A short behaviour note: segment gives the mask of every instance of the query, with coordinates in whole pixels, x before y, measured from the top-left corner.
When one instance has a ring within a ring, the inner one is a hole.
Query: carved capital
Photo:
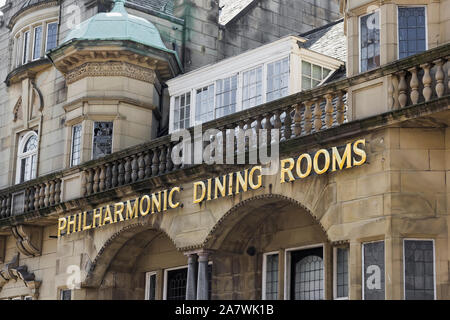
[[[22,225],[12,227],[12,233],[16,240],[16,244],[19,251],[23,254],[27,256],[31,256],[35,257],[41,255],[42,245],[43,232],[43,228],[39,227]]]
[[[86,77],[101,77],[122,76],[146,82],[154,84],[156,78],[156,74],[153,70],[145,68],[125,62],[88,62],[69,71],[66,76],[67,85]]]

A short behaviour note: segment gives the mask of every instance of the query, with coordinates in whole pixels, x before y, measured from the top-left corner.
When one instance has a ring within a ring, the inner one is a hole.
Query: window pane
[[[55,48],[57,45],[57,33],[58,23],[49,23],[47,27],[47,36],[46,47],[46,51],[48,51]]]
[[[348,254],[349,248],[337,248],[336,253],[336,275],[337,279],[336,284],[337,298],[348,297]]]
[[[186,298],[187,271],[187,268],[179,269],[178,270],[168,271],[167,276],[167,300],[185,300]]]
[[[425,7],[399,7],[398,9],[399,47],[399,58],[403,58],[415,54],[425,51],[426,46],[425,25]]]
[[[77,125],[72,128],[72,143],[71,162],[71,166],[75,166],[79,164],[80,164],[81,154],[81,131],[82,126],[81,125]]]
[[[97,159],[103,157],[112,153],[112,149],[113,127],[113,122],[94,122],[94,129],[93,152],[93,159]]]
[[[33,56],[33,60],[40,58],[41,54],[42,40],[42,26],[41,26],[34,28],[34,43]]]
[[[265,300],[278,300],[278,254],[266,255],[266,274],[265,287],[266,285],[265,294]]]
[[[22,63],[24,64],[28,62],[29,48],[29,42],[30,32],[28,31],[24,33],[23,40],[23,54]]]
[[[219,80],[216,82],[217,86],[216,102],[215,113],[215,119],[235,112],[236,106],[237,79],[237,75],[234,76],[224,79]]]
[[[187,128],[189,127],[190,119],[190,97],[191,97],[190,93],[187,93],[182,95],[175,98],[174,115],[174,130],[182,129]]]
[[[405,286],[405,299],[411,300],[430,300],[434,299],[434,272],[433,249],[433,241],[417,240],[406,240],[404,241]]]
[[[302,62],[302,74],[307,76],[310,77],[311,77],[311,64],[307,62],[303,61]]]
[[[244,109],[250,108],[262,102],[262,67],[259,67],[252,70],[243,73],[243,78],[244,80],[242,89],[243,93],[243,97],[242,104]]]
[[[289,79],[289,59],[288,57],[281,60],[268,64],[267,82],[267,86],[266,101],[271,101],[282,97],[287,94],[288,83]]]
[[[209,121],[213,119],[214,111],[214,85],[210,85],[210,86],[202,88],[197,90],[196,95],[196,111],[195,109],[196,117],[196,121],[203,123]]]
[[[361,64],[361,72],[369,70],[379,66],[380,62],[379,49],[380,38],[379,15],[379,11],[360,17],[360,46],[361,58],[360,56]]]

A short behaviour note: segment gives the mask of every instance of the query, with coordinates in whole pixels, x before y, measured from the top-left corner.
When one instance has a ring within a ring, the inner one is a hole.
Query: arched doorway
[[[231,210],[224,217],[211,233],[207,241],[207,247],[213,250],[212,299],[285,299],[314,300],[325,299],[331,297],[332,258],[332,251],[326,234],[320,224],[309,211],[294,200],[280,195],[268,195],[245,201]]]

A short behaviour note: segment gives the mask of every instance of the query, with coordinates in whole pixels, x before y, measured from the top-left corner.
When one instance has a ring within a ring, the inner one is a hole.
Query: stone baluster
[[[413,105],[417,104],[419,100],[420,95],[419,92],[419,80],[417,74],[417,67],[414,67],[407,70],[411,73],[410,88],[411,86],[410,98]]]
[[[300,104],[294,104],[293,107],[295,111],[293,121],[294,119],[294,135],[295,137],[299,137],[301,135],[302,129],[302,123],[301,125],[302,119],[302,108]]]
[[[304,117],[305,119],[305,131],[307,134],[311,133],[312,129],[312,106],[314,102],[312,101],[308,101],[304,103],[305,105]]]
[[[30,193],[29,189],[25,189],[24,198],[24,212],[30,211],[29,210],[29,203]]]
[[[266,140],[266,145],[270,145],[271,143],[271,132],[272,126],[271,119],[272,115],[269,113],[268,112],[265,116],[266,123],[265,123],[266,135],[267,133]]]
[[[103,165],[101,165],[99,169],[100,172],[99,177],[99,191],[101,192],[105,190],[105,183],[106,175],[105,166]]]
[[[443,67],[444,61],[443,59],[439,59],[435,61],[434,62],[434,63],[436,67],[435,80],[436,78],[436,88],[435,86],[436,93],[438,97],[439,98],[443,96],[445,89],[445,87],[443,83],[444,79],[444,74]]]
[[[280,130],[282,126],[282,124],[280,116],[280,112],[281,111],[277,110],[273,113],[275,113],[274,122],[274,128]]]
[[[138,166],[137,155],[133,155],[132,157],[131,164],[131,181],[133,182],[137,181],[138,177]]]
[[[125,159],[124,170],[125,174],[124,175],[124,183],[126,184],[130,183],[131,179],[131,159],[130,157],[126,157]]]
[[[105,189],[108,190],[112,188],[112,172],[111,163],[106,163],[105,165],[106,169],[105,178]]]
[[[343,96],[344,92],[340,91],[339,91],[337,96],[336,111],[336,120],[338,125],[344,123],[345,117],[345,107],[343,99]]]
[[[329,93],[325,95],[326,102],[325,109],[325,124],[327,128],[331,128],[333,125],[333,115],[334,107],[332,102],[333,98],[333,94]]]
[[[146,151],[148,152],[145,152],[144,160],[145,166],[145,177],[148,178],[151,176],[151,171],[152,173],[151,167],[152,163],[151,162],[151,158],[150,151]]]
[[[0,214],[2,218],[6,217],[6,197],[2,197],[0,201],[1,208],[0,213]]]
[[[125,173],[124,160],[119,160],[118,165],[118,185],[121,186],[124,184],[125,180]]]
[[[39,208],[43,208],[44,206],[45,190],[45,184],[41,184],[39,187]]]
[[[59,204],[61,200],[61,179],[57,179],[55,185],[55,204]]]
[[[406,106],[408,98],[407,97],[407,90],[406,75],[406,71],[399,71],[398,74],[400,80],[399,81],[398,89],[399,91],[398,100],[401,108],[403,108]]]
[[[166,146],[162,146],[158,149],[160,149],[159,168],[159,174],[163,174],[165,172],[166,168]]]
[[[166,171],[169,172],[173,171],[174,165],[172,159],[172,145],[170,142],[167,149],[167,160]]]
[[[93,168],[95,169],[91,169],[94,171],[93,184],[93,192],[94,194],[98,193],[99,189],[99,184],[100,178],[99,169],[97,168]]]
[[[7,195],[6,202],[6,216],[8,217],[12,215],[11,208],[11,203],[12,197],[11,195]]]
[[[419,66],[424,70],[424,76],[423,74],[422,82],[424,87],[422,92],[425,100],[425,102],[427,102],[431,99],[432,93],[431,85],[432,81],[432,79],[430,73],[431,64],[430,63],[426,63]]]
[[[245,148],[246,144],[245,140],[246,138],[244,132],[245,121],[239,121],[238,124],[238,129],[239,127],[238,134],[236,144],[236,149],[237,153],[244,152],[245,152]]]
[[[37,184],[34,188],[35,188],[34,199],[34,210],[38,210],[39,208],[39,194],[40,188]]]
[[[145,166],[144,155],[143,153],[139,153],[138,158],[138,179],[141,180],[145,178]]]
[[[50,182],[50,191],[49,202],[52,207],[55,203],[55,181],[53,180],[51,181]]]
[[[158,149],[156,148],[154,149],[153,150],[152,167],[152,176],[156,176],[158,174],[159,166],[159,160]]]
[[[111,187],[113,188],[117,187],[119,182],[118,181],[118,162],[116,161],[114,161],[112,165],[111,171],[112,171]]]
[[[289,140],[291,138],[292,134],[292,115],[291,117],[292,108],[290,107],[288,108],[287,108],[285,112],[284,127],[284,138],[285,140]]]
[[[87,172],[87,183],[86,185],[87,195],[91,195],[93,191],[93,169],[89,169],[85,172]]]
[[[27,188],[28,196],[28,202],[27,211],[30,211],[34,209],[34,188],[29,188],[28,190]]]
[[[320,131],[322,127],[322,118],[321,120],[322,114],[322,110],[320,106],[321,101],[322,100],[318,98],[316,99],[315,99],[314,118],[314,128],[316,132]]]
[[[258,147],[260,144],[261,146],[262,140],[261,142],[262,136],[261,138],[260,134],[262,127],[262,116],[257,116],[256,119],[255,131],[257,136],[256,142]]]
[[[50,193],[49,189],[49,185],[48,183],[44,183],[43,185],[44,191],[44,207],[48,207],[49,203],[49,197]]]

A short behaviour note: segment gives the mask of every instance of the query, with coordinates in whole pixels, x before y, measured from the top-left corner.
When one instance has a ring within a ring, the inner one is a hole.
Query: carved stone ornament
[[[99,77],[122,76],[146,82],[150,83],[154,83],[156,76],[155,72],[153,70],[141,67],[124,62],[94,62],[90,63],[86,63],[72,70],[67,74],[66,79],[67,84],[70,84],[85,77]]]
[[[43,231],[43,227],[37,227],[22,225],[17,226],[12,226],[12,233],[16,240],[16,244],[19,251],[23,254],[27,256],[31,256],[35,257],[41,255],[42,245]]]
[[[19,255],[17,254],[10,262],[6,264],[0,272],[0,290],[2,290],[3,286],[11,280],[18,281],[18,280],[23,281],[26,287],[30,289],[34,298],[38,298],[37,297],[39,293],[39,288],[41,284],[41,281],[36,281],[34,273],[29,273],[27,266],[19,266]]]
[[[21,120],[23,119],[22,104],[22,97],[19,97],[19,98],[16,103],[13,110],[14,119],[13,120],[15,123],[17,120]]]

